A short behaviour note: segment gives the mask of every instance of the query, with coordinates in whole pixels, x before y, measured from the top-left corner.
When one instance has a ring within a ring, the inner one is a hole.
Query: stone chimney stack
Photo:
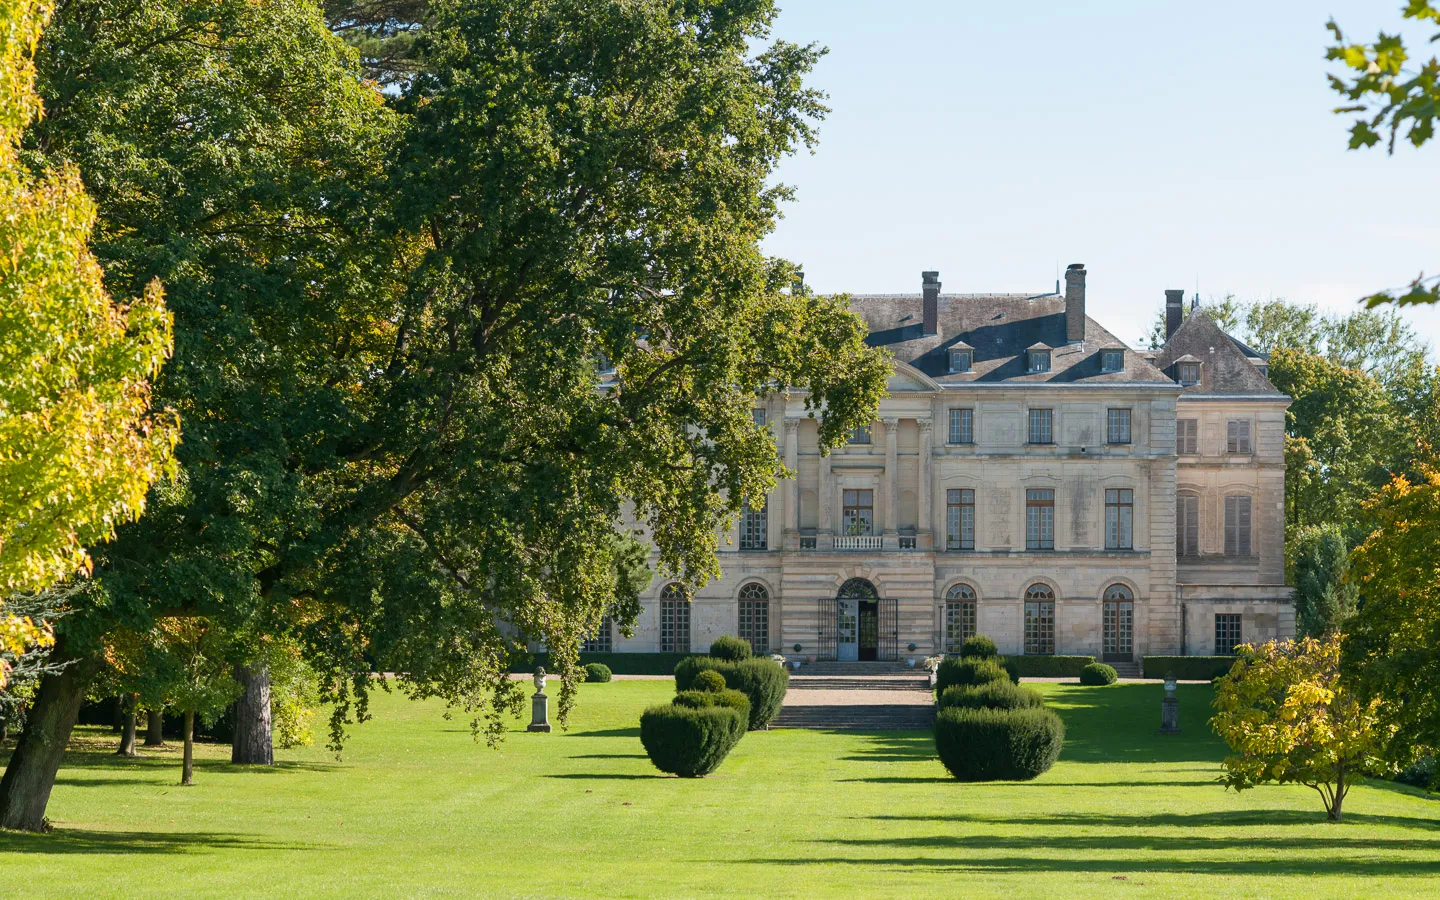
[[[922,275],[923,315],[923,336],[933,336],[939,334],[938,321],[938,303],[941,290],[941,284],[938,271],[924,271]]]
[[[1184,290],[1166,290],[1165,335],[1167,342],[1181,325],[1183,316],[1182,312],[1184,296]]]
[[[1066,338],[1069,343],[1083,342],[1085,334],[1086,312],[1086,270],[1083,263],[1075,263],[1068,266],[1065,277]]]

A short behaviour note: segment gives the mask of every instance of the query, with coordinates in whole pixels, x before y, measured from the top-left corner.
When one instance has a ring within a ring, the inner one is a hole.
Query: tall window
[[[1111,373],[1121,371],[1124,367],[1124,350],[1103,350],[1101,356],[1102,368],[1102,372]]]
[[[1214,651],[1215,655],[1234,655],[1236,646],[1242,643],[1241,620],[1241,614],[1215,614],[1215,640]]]
[[[1030,409],[1029,414],[1029,424],[1028,441],[1032,444],[1053,444],[1053,433],[1052,429],[1053,415],[1053,409]]]
[[[974,550],[974,509],[975,493],[973,489],[948,489],[947,493],[946,550]]]
[[[1227,452],[1234,454],[1251,454],[1251,421],[1247,419],[1241,420],[1229,420],[1227,424]]]
[[[949,410],[949,427],[948,444],[970,444],[974,443],[973,432],[973,408],[958,408]]]
[[[964,584],[957,584],[949,590],[946,596],[945,615],[945,652],[952,654],[960,653],[964,640],[975,635],[977,631],[977,618],[976,595],[972,588]]]
[[[843,501],[842,506],[844,534],[854,536],[873,535],[873,490],[852,490],[848,489],[843,491]]]
[[[1225,501],[1225,556],[1252,556],[1252,498],[1248,496],[1226,496]]]
[[[1200,364],[1196,362],[1183,362],[1178,365],[1179,375],[1179,380],[1182,385],[1188,386],[1198,384],[1200,380]]]
[[[1049,350],[1038,349],[1028,351],[1028,371],[1031,373],[1041,373],[1050,371],[1051,365],[1051,354]]]
[[[1131,408],[1113,408],[1107,410],[1107,442],[1111,444],[1129,444],[1131,440]]]
[[[1054,489],[1027,489],[1026,494],[1026,545],[1028,550],[1054,550]]]
[[[767,424],[767,410],[763,408],[756,408],[752,410],[752,419],[755,425],[762,427]]]
[[[967,373],[972,370],[973,356],[973,352],[968,349],[951,349],[949,352],[949,370],[953,373]]]
[[[1177,455],[1198,455],[1198,419],[1177,419]]]
[[[1182,494],[1177,496],[1176,543],[1176,556],[1187,557],[1199,556],[1199,497],[1192,494]]]
[[[749,642],[753,652],[758,655],[769,653],[768,641],[769,627],[768,612],[769,602],[768,591],[762,584],[751,582],[742,587],[739,596],[739,637]]]
[[[768,512],[768,502],[757,509],[753,508],[747,503],[742,503],[740,523],[740,550],[764,550],[768,548],[767,524]]]
[[[848,440],[849,444],[866,445],[871,444],[871,432],[869,426],[859,426],[852,431]]]
[[[1133,491],[1129,489],[1106,489],[1105,496],[1106,549],[1133,549]]]
[[[597,632],[588,639],[582,642],[581,648],[582,652],[613,652],[613,627],[609,615],[603,617]]]
[[[664,588],[661,594],[660,651],[665,652],[689,652],[691,645],[690,622],[690,604],[688,595],[684,588],[677,583],[671,583]]]
[[[1041,584],[1035,584],[1026,590],[1024,634],[1025,654],[1054,654],[1055,614],[1054,594],[1048,586]]]

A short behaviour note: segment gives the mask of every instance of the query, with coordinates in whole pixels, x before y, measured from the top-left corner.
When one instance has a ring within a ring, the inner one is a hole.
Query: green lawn
[[[179,788],[178,749],[137,761],[119,760],[109,734],[83,729],[51,799],[52,835],[0,834],[0,864],[7,895],[86,897],[710,896],[1163,897],[1409,897],[1440,894],[1440,804],[1411,790],[1382,784],[1357,787],[1347,803],[1346,823],[1327,824],[1317,797],[1309,789],[1268,787],[1237,795],[1214,784],[1223,748],[1204,727],[1209,687],[1181,686],[1182,737],[1158,738],[1159,685],[1130,683],[1100,689],[1043,683],[1070,730],[1060,764],[1031,784],[958,785],[933,757],[929,732],[841,733],[782,731],[749,734],[716,774],[702,781],[662,777],[648,765],[635,726],[643,707],[670,694],[668,681],[586,685],[570,733],[512,734],[499,752],[474,744],[462,722],[442,719],[440,706],[381,695],[373,722],[357,729],[341,763],[318,748],[281,752],[282,765],[266,772],[231,767],[227,747],[201,746],[195,787]]]

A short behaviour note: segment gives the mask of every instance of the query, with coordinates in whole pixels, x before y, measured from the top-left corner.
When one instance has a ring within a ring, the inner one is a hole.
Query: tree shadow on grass
[[[936,759],[933,737],[930,731],[918,732],[894,731],[864,734],[864,741],[857,754],[842,756],[841,760],[869,763],[886,762],[918,762]],[[830,733],[854,736],[857,732],[830,732]]]
[[[922,776],[907,777],[899,776],[891,777],[875,777],[840,779],[841,783],[905,784],[921,784],[958,783],[953,777],[935,776],[928,777]]]
[[[647,755],[643,753],[623,754],[585,754],[573,755],[566,757],[569,759],[648,759]]]
[[[132,832],[86,831],[58,827],[50,833],[0,831],[0,853],[13,852],[40,854],[184,854],[202,850],[253,850],[264,851],[321,849],[325,845],[292,841],[277,841],[242,835],[205,832]]]
[[[567,732],[564,736],[569,737],[627,737],[638,738],[640,734],[639,726],[634,727],[610,729]]]
[[[1016,841],[1011,854],[984,855],[967,853],[950,856],[919,856],[867,858],[851,855],[828,857],[741,859],[736,863],[789,866],[818,865],[827,866],[850,865],[965,875],[978,871],[1023,873],[1030,876],[1038,872],[1092,873],[1125,873],[1149,872],[1236,877],[1307,876],[1319,875],[1379,878],[1435,876],[1440,873],[1440,861],[1400,859],[1359,859],[1333,855],[1307,856],[1307,851],[1318,850],[1299,840],[1286,846],[1294,855],[1281,858],[1273,854],[1254,859],[1225,859],[1170,856],[1148,851],[1144,856],[1110,857],[1083,856],[1059,858],[1036,855],[1034,845],[1028,841]],[[1042,848],[1062,852],[1069,849],[1063,841],[1053,841]],[[976,849],[1012,850],[1001,841],[992,840],[993,847],[976,845]],[[1250,845],[1242,841],[1232,845],[1241,852]],[[1106,849],[1127,849],[1120,844],[1109,843]],[[1364,850],[1364,841],[1357,841],[1349,846]],[[1157,847],[1147,844],[1133,849],[1153,850]],[[1231,849],[1217,843],[1211,850]]]
[[[1196,813],[1117,814],[1055,813],[1037,816],[963,814],[928,815],[886,814],[866,817],[875,821],[924,822],[954,824],[1013,825],[1052,827],[1059,826],[1110,829],[1123,828],[1150,829],[1164,827],[1197,828],[1219,827],[1238,828],[1326,824],[1324,813],[1317,802],[1314,812],[1289,809],[1243,810]],[[1440,821],[1416,817],[1347,813],[1338,825],[1343,828],[1347,823],[1370,826],[1389,826],[1440,832]]]
[[[657,778],[669,777],[661,773],[657,772],[644,774],[616,773],[566,773],[548,774],[541,777],[554,779],[577,780],[645,780]]]

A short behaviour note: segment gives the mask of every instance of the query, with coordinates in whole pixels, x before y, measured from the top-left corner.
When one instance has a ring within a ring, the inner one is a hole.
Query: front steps
[[[1141,678],[1141,670],[1139,664],[1132,660],[1119,662],[1107,662],[1106,664],[1112,666],[1120,679],[1137,679]]]
[[[838,676],[911,675],[924,676],[929,674],[924,668],[911,667],[902,661],[866,662],[841,662],[828,661],[802,664],[796,676]]]
[[[928,671],[891,663],[830,663],[802,668],[802,673],[791,677],[784,705],[772,727],[826,730],[926,730],[933,726],[935,712]]]
[[[933,705],[849,705],[793,706],[787,704],[773,723],[772,728],[796,728],[818,730],[918,730],[933,728],[935,713]]]

